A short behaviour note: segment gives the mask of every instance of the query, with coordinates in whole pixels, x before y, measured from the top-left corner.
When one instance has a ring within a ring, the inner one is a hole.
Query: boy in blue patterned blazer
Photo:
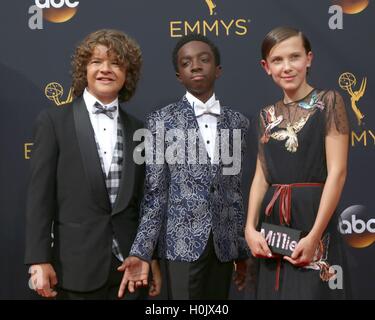
[[[152,113],[148,118],[147,124],[150,131],[152,151],[151,158],[146,163],[146,176],[145,191],[142,208],[142,219],[129,256],[122,267],[125,273],[119,292],[120,297],[127,287],[130,292],[146,284],[150,261],[157,246],[160,258],[165,259],[169,286],[169,298],[174,299],[228,299],[233,266],[237,265],[235,279],[238,286],[243,286],[246,270],[245,261],[249,255],[243,232],[245,215],[240,185],[241,177],[241,155],[243,155],[244,138],[249,125],[248,119],[241,114],[221,105],[214,95],[214,83],[221,73],[220,54],[216,46],[203,35],[191,34],[180,39],[173,52],[173,61],[177,77],[187,90],[186,94],[181,100]],[[231,167],[228,161],[229,153],[233,154]],[[160,154],[165,155],[164,161],[160,161]],[[199,141],[194,140],[194,132]]]

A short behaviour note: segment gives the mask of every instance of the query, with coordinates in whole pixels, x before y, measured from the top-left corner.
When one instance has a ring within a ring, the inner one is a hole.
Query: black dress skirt
[[[313,89],[304,99],[286,105],[281,101],[261,109],[259,124],[259,149],[258,153],[266,179],[270,186],[264,198],[260,216],[260,222],[286,225],[292,228],[308,232],[312,229],[318,210],[327,174],[325,139],[326,135],[337,134],[346,134],[350,131],[344,104],[341,97],[337,92]],[[259,270],[257,286],[257,299],[343,299],[348,298],[348,277],[345,259],[340,235],[337,228],[338,220],[338,214],[334,213],[327,228],[324,233],[312,263],[304,267],[297,267],[280,257],[259,259]],[[274,203],[269,204],[274,197]]]

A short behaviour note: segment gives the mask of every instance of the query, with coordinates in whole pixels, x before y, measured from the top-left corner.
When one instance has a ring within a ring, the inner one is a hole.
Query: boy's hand
[[[47,298],[52,298],[56,297],[57,293],[53,288],[55,287],[58,282],[56,274],[51,264],[37,264],[33,265],[29,268],[29,272],[31,275],[29,281],[29,287],[37,292],[41,296]]]

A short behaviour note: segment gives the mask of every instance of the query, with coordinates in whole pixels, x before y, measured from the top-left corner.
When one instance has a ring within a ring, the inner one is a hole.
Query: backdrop
[[[260,44],[266,33],[278,25],[289,25],[302,29],[311,40],[315,56],[310,76],[310,83],[319,88],[333,88],[341,93],[346,103],[351,124],[349,173],[339,209],[343,219],[340,230],[343,234],[351,273],[343,275],[351,278],[354,298],[375,298],[375,283],[373,272],[375,265],[375,247],[374,187],[375,99],[374,95],[375,65],[374,20],[375,4],[367,0],[318,1],[298,0],[212,0],[79,0],[7,0],[2,2],[0,13],[0,91],[1,123],[0,127],[1,147],[0,168],[1,172],[0,277],[0,299],[27,299],[36,297],[27,287],[27,268],[23,265],[25,200],[32,143],[32,127],[36,115],[50,104],[58,106],[70,100],[70,58],[76,45],[89,33],[100,28],[116,28],[124,31],[136,39],[142,48],[144,61],[142,76],[135,97],[126,105],[129,112],[142,119],[150,112],[180,98],[185,92],[176,80],[171,61],[171,52],[177,40],[186,33],[197,32],[208,35],[218,46],[222,55],[223,75],[217,83],[216,93],[222,103],[233,107],[251,118],[256,115],[261,107],[280,98],[281,92],[260,67]],[[250,157],[244,165],[246,169],[244,191],[247,195],[254,163]],[[361,122],[358,110],[365,116]],[[241,297],[234,291],[233,298]]]

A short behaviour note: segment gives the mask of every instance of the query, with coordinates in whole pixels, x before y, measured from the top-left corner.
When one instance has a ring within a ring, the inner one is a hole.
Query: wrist
[[[250,225],[246,225],[245,230],[245,232],[251,233],[255,231],[256,231],[256,227],[254,225],[248,224]]]
[[[309,232],[308,237],[314,241],[320,241],[322,237],[322,232],[321,232],[313,229]]]

